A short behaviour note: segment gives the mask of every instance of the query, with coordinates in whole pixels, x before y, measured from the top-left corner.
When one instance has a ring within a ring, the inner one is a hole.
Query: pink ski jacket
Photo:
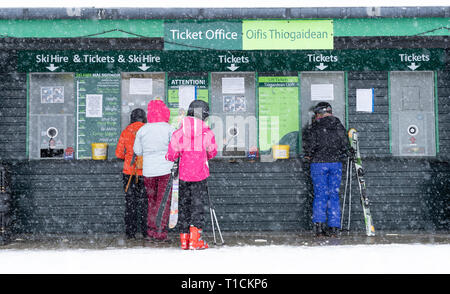
[[[166,155],[166,160],[173,161],[180,157],[179,166],[179,180],[193,182],[201,181],[209,177],[209,170],[208,161],[216,156],[217,152],[217,146],[214,134],[210,129],[203,121],[193,117],[185,117],[182,121],[180,128],[174,132],[170,141],[167,154]]]

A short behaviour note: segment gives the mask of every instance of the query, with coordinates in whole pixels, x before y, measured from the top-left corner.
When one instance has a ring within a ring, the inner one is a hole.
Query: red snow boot
[[[189,238],[190,234],[188,233],[180,233],[181,248],[184,250],[190,249],[189,248]]]
[[[202,229],[200,229],[194,226],[191,226],[190,228],[189,245],[189,249],[194,250],[201,249],[205,249],[209,248],[208,244],[203,240],[202,239]]]

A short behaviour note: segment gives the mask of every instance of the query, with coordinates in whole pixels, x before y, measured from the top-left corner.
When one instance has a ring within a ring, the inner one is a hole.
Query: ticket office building
[[[321,100],[332,103],[334,114],[348,127],[359,130],[361,152],[366,170],[366,179],[376,228],[380,230],[427,230],[448,229],[448,210],[444,207],[449,195],[445,180],[448,176],[448,152],[450,148],[448,101],[449,85],[448,36],[333,37],[333,49],[300,50],[166,50],[165,38],[46,39],[40,38],[6,38],[2,40],[3,72],[1,125],[5,132],[0,148],[2,160],[12,166],[15,211],[17,218],[15,227],[18,232],[47,233],[119,232],[123,230],[123,198],[120,180],[121,162],[115,159],[114,148],[121,131],[128,124],[130,111],[138,106],[145,110],[149,99],[163,99],[171,110],[171,123],[176,127],[190,100],[199,99],[209,102],[211,112],[209,123],[215,134],[219,149],[218,157],[211,162],[210,192],[224,230],[302,231],[310,229],[312,195],[307,166],[301,159],[301,132],[311,120],[311,107]],[[92,161],[91,143],[108,142],[108,161]],[[352,229],[361,231],[364,227],[358,197],[354,197]],[[273,145],[290,145],[289,160],[273,160]]]

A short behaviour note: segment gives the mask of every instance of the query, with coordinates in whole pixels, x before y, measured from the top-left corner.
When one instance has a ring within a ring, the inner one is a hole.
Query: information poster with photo
[[[188,77],[179,77],[169,76],[168,81],[168,106],[171,113],[169,122],[173,127],[178,128],[182,119],[187,113],[188,105],[194,100],[202,100],[208,103],[208,76]]]
[[[56,86],[50,87],[52,86],[47,86],[45,87],[41,87],[41,103],[64,103],[64,86]]]
[[[246,105],[246,99],[244,95],[224,95],[223,98],[223,112],[226,113],[235,113],[244,112],[247,110]]]
[[[84,73],[75,75],[77,107],[76,152],[76,159],[92,159],[92,143],[108,143],[108,159],[115,158],[115,148],[121,132],[121,78],[120,74],[106,74],[108,73],[96,74]]]
[[[299,131],[299,78],[295,76],[276,77],[272,76],[262,77],[258,77],[259,89],[259,145],[262,152],[270,150],[271,147],[280,143],[284,136]],[[291,152],[292,150],[294,146],[291,146]]]

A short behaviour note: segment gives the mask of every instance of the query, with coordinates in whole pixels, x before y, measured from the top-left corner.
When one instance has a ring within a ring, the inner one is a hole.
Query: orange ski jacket
[[[141,122],[134,122],[126,127],[122,132],[118,141],[115,153],[116,157],[120,159],[124,159],[123,173],[129,175],[134,174],[134,171],[136,163],[134,162],[132,166],[131,164],[134,152],[133,147],[137,131],[145,124]],[[137,174],[142,177],[142,170],[137,169]]]

